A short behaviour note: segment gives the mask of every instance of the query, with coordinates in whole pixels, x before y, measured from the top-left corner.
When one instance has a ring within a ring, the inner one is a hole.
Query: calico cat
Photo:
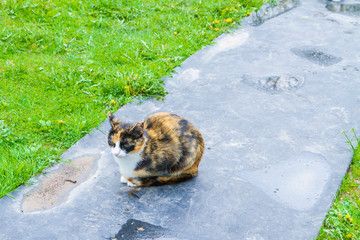
[[[204,142],[201,134],[192,124],[183,118],[174,114],[166,113],[156,113],[147,117],[144,121],[133,124],[126,123],[116,118],[109,112],[108,114],[111,125],[111,129],[108,135],[108,143],[120,169],[122,183],[126,183],[130,186],[145,186],[169,184],[186,180],[198,175],[198,168],[204,149]]]

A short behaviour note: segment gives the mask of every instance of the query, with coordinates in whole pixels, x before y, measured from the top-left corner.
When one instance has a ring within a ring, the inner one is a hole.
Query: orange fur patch
[[[136,153],[140,151],[144,145],[145,141],[140,141],[142,142],[137,142],[133,151],[130,152],[132,153]]]

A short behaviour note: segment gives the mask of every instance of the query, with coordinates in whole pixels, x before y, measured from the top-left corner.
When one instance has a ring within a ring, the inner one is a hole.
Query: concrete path
[[[170,93],[163,102],[148,100],[139,105],[130,103],[115,114],[123,120],[133,122],[142,120],[149,114],[160,111],[174,112],[190,120],[203,134],[206,144],[206,148],[197,178],[177,185],[132,189],[120,183],[120,175],[106,143],[107,122],[101,124],[100,128],[82,139],[64,154],[64,158],[74,159],[72,163],[61,164],[47,170],[48,174],[32,180],[35,184],[30,187],[23,186],[12,193],[16,199],[5,197],[0,200],[0,239],[229,239],[310,239],[316,237],[352,157],[341,131],[348,131],[353,127],[359,130],[360,102],[360,29],[359,4],[355,1],[329,2],[313,0],[303,0],[291,10],[287,6],[295,5],[296,1],[288,1],[276,8],[260,14],[261,18],[252,17],[246,20],[245,26],[231,34],[222,35],[215,45],[207,47],[195,54],[183,63],[173,78],[166,79],[166,88]],[[284,10],[289,10],[278,16],[272,17]]]

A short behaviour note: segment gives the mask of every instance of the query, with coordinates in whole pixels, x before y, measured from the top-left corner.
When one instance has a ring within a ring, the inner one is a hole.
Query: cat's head
[[[125,157],[130,154],[138,153],[142,148],[145,142],[144,132],[143,127],[143,121],[135,124],[131,124],[125,123],[118,119],[113,115],[109,112],[108,114],[111,126],[111,130],[109,131],[108,138],[108,144],[111,148],[112,153],[117,157]]]

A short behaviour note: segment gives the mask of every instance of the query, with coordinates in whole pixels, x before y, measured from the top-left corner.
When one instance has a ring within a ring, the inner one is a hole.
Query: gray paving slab
[[[218,38],[215,44],[198,52],[185,61],[177,70],[173,77],[165,80],[168,93],[164,102],[147,100],[140,104],[129,104],[119,110],[115,115],[125,121],[136,122],[155,112],[164,111],[174,112],[188,119],[202,132],[206,147],[197,178],[175,185],[134,189],[120,183],[120,172],[106,144],[106,132],[109,128],[107,121],[68,150],[62,157],[75,160],[71,171],[64,171],[70,163],[59,164],[46,171],[47,175],[32,180],[35,185],[28,187],[23,186],[12,193],[16,199],[5,197],[0,200],[0,239],[156,239],[310,239],[316,237],[352,157],[341,131],[349,131],[352,127],[359,130],[360,102],[360,21],[356,1],[331,2],[310,0],[290,1],[276,9],[269,9],[253,17],[258,22],[247,20],[242,28]],[[69,179],[57,184],[46,179],[60,179],[59,172]],[[47,200],[37,206],[36,196]],[[77,172],[79,163],[85,170]]]

